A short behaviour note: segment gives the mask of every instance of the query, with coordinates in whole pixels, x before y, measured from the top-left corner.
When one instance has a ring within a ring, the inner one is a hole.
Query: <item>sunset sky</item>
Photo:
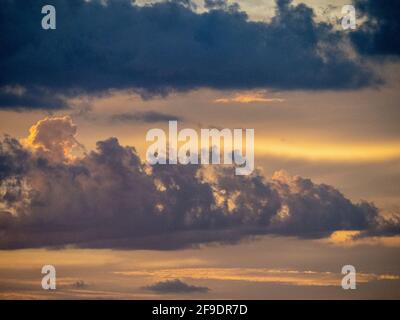
[[[400,298],[400,77],[399,2],[394,0],[319,0],[247,0],[101,1],[67,0],[33,1],[5,0],[0,9],[0,249],[0,299],[106,298],[111,299],[309,299]],[[178,128],[250,128],[255,130],[255,170],[250,176],[236,176],[228,166],[150,166],[145,162],[146,132],[153,128],[167,129],[169,120],[178,120]],[[358,22],[355,30],[341,29],[341,7],[346,4],[354,4]],[[57,29],[41,29],[41,7],[51,3],[57,10]],[[41,290],[42,265],[57,267],[57,290]],[[341,268],[352,264],[357,270],[357,290],[343,290]]]

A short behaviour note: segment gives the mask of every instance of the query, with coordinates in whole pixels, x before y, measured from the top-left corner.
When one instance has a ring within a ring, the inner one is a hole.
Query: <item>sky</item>
[[[212,299],[398,299],[400,295],[400,110],[400,51],[397,1],[352,0],[358,16],[356,30],[341,29],[341,8],[347,1],[240,0],[110,1],[51,0],[58,13],[56,30],[41,29],[41,7],[49,2],[8,0],[0,9],[0,135],[0,298],[5,299],[162,299],[189,298]],[[255,130],[255,170],[250,176],[236,176],[230,166],[172,165],[150,167],[145,161],[147,130],[154,128],[167,128],[169,120],[178,120],[178,128],[251,128]],[[48,291],[41,289],[41,266],[50,264],[57,268],[57,290]],[[342,290],[342,266],[353,265],[357,271],[357,290]]]

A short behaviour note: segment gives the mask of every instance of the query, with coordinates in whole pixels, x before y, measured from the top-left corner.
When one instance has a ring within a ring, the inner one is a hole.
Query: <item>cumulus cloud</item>
[[[202,87],[240,89],[264,88],[291,89],[340,89],[359,88],[380,82],[357,57],[349,57],[343,46],[343,33],[335,30],[330,24],[315,21],[313,10],[304,4],[293,5],[290,0],[278,0],[276,14],[270,22],[254,22],[236,5],[228,5],[223,1],[207,1],[206,5],[214,9],[199,13],[195,12],[191,1],[164,1],[145,6],[134,5],[131,0],[85,1],[54,0],[52,4],[57,10],[57,30],[47,31],[40,29],[40,10],[47,1],[36,1],[34,5],[24,1],[7,1],[2,4],[0,12],[1,49],[0,56],[0,108],[63,108],[67,106],[67,100],[70,96],[105,94],[113,90],[134,90],[145,96],[164,95],[173,90],[183,91]],[[9,88],[23,88],[16,91]]]
[[[206,287],[190,285],[178,279],[173,279],[175,280],[169,280],[158,282],[154,284],[144,287],[144,289],[163,294],[176,293],[203,293],[209,291],[209,288]]]
[[[39,121],[30,128],[28,137],[21,142],[28,148],[33,148],[37,153],[43,155],[48,159],[55,161],[62,161],[72,157],[72,151],[75,149],[83,148],[81,144],[75,138],[77,127],[72,122],[71,118],[67,116],[62,117],[49,117]]]
[[[79,247],[110,248],[172,249],[212,242],[235,242],[248,237],[267,234],[287,235],[306,238],[323,238],[338,230],[357,230],[366,234],[389,234],[394,235],[399,233],[399,221],[383,219],[378,210],[373,204],[365,202],[353,203],[332,186],[314,183],[308,179],[297,176],[291,176],[282,171],[276,173],[270,180],[257,171],[248,176],[235,176],[233,167],[225,166],[204,167],[197,165],[157,165],[150,167],[142,162],[134,148],[121,146],[115,137],[97,143],[97,149],[77,157],[65,158],[65,146],[69,146],[76,132],[76,127],[67,116],[43,119],[32,127],[29,142],[38,148],[25,147],[16,140],[6,136],[0,144],[0,249],[36,247],[56,247],[73,244]],[[48,134],[54,133],[56,122],[60,132],[56,132],[53,143],[47,143]]]
[[[30,154],[27,150],[23,149],[17,139],[13,138],[9,136],[5,136],[0,146],[0,177],[1,181],[5,181],[7,178],[14,177],[19,177],[23,176],[27,172],[29,164]]]

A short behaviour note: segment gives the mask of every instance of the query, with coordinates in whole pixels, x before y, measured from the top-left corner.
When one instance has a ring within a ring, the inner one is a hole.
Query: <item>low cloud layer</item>
[[[111,121],[114,122],[124,122],[122,123],[138,122],[153,123],[173,121],[182,121],[183,119],[182,117],[170,114],[154,111],[143,111],[145,112],[127,113],[123,113],[115,114],[111,116]]]
[[[270,22],[254,22],[236,5],[227,5],[226,1],[205,1],[208,11],[201,13],[195,12],[191,1],[165,1],[142,7],[136,5],[130,0],[87,1],[81,0],[55,0],[51,2],[57,10],[57,30],[41,30],[41,7],[49,3],[45,1],[37,1],[33,4],[26,1],[4,1],[0,11],[0,47],[0,108],[56,109],[68,107],[67,98],[82,95],[106,94],[113,90],[132,90],[145,96],[164,95],[172,91],[182,91],[205,87],[217,89],[238,89],[271,88],[287,90],[354,89],[377,84],[380,80],[372,73],[359,57],[350,57],[344,41],[346,34],[333,28],[330,24],[316,21],[313,10],[304,4],[292,4],[290,0],[277,0],[276,13]]]
[[[171,280],[161,281],[151,285],[144,287],[144,289],[163,294],[178,293],[204,293],[209,291],[209,288],[205,287],[191,285],[184,282],[178,279],[173,279],[175,280]]]
[[[239,281],[244,281],[264,283],[277,283],[295,286],[332,286],[336,287],[341,283],[342,275],[338,273],[326,271],[300,270],[277,269],[255,268],[212,268],[180,268],[152,270],[117,272],[118,275],[123,275],[127,277],[140,276],[144,276],[158,278],[163,278],[167,276],[173,276],[196,280]],[[385,274],[363,273],[357,272],[357,283],[366,283],[374,281],[400,281],[400,276],[396,274]],[[181,287],[183,292],[187,285],[178,280],[168,280],[159,282],[154,285],[149,287],[155,287],[154,291],[158,291],[165,294],[170,287],[172,293],[174,288],[176,293]]]
[[[58,247],[72,244],[80,247],[103,248],[129,248],[166,249],[181,248],[209,242],[235,242],[248,237],[267,234],[287,235],[306,238],[318,238],[325,237],[338,230],[360,230],[361,234],[388,235],[399,235],[399,220],[385,220],[373,204],[365,202],[353,203],[332,186],[314,183],[308,179],[297,176],[292,177],[282,171],[275,173],[272,179],[267,179],[258,171],[248,176],[235,176],[232,167],[184,165],[158,165],[150,167],[143,163],[133,147],[122,147],[115,137],[97,143],[97,149],[78,157],[71,156],[70,142],[76,141],[74,135],[76,127],[67,116],[43,119],[31,128],[29,137],[23,140],[25,145],[10,137],[5,137],[0,145],[0,249],[10,249],[36,247]],[[48,135],[59,137],[50,144],[46,144]]]

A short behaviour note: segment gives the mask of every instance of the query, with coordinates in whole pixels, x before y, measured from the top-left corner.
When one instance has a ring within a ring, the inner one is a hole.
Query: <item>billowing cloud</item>
[[[171,280],[161,281],[151,285],[144,287],[144,289],[152,291],[163,294],[176,293],[204,293],[210,290],[208,289],[210,288],[200,286],[196,286],[188,284],[178,279],[173,279],[175,280]]]
[[[399,233],[399,221],[384,219],[373,204],[365,202],[353,203],[332,186],[314,183],[310,180],[298,176],[292,177],[281,170],[268,180],[257,170],[248,176],[234,176],[234,168],[224,166],[206,167],[195,165],[158,165],[150,167],[142,162],[134,148],[121,146],[115,137],[97,143],[97,149],[79,157],[66,157],[65,151],[77,129],[68,117],[56,117],[43,119],[31,128],[31,144],[45,146],[46,152],[39,148],[24,147],[15,139],[6,136],[0,144],[0,245],[1,249],[74,245],[81,247],[104,248],[144,248],[163,249],[180,248],[210,242],[234,242],[248,237],[267,234],[273,234],[312,238],[326,237],[337,230],[356,230],[366,234],[389,234],[394,235]],[[55,122],[60,131],[55,136],[53,143],[47,143],[47,137],[54,132]]]
[[[19,142],[15,139],[9,136],[5,136],[0,146],[0,179],[2,182],[12,177],[21,177],[27,173],[31,155],[28,151],[22,148]]]
[[[33,148],[36,152],[36,153],[44,155],[46,159],[50,159],[56,161],[62,161],[72,156],[72,149],[83,148],[75,138],[77,127],[73,124],[71,119],[67,116],[62,117],[50,117],[39,121],[30,128],[28,137],[23,140],[23,144],[29,148]]]
[[[33,4],[23,1],[7,1],[2,4],[0,12],[1,49],[0,56],[0,108],[43,108],[54,109],[67,107],[67,98],[86,94],[91,95],[108,93],[114,90],[133,90],[145,96],[164,95],[173,90],[183,91],[203,87],[219,89],[247,89],[260,88],[295,89],[340,89],[359,88],[380,82],[357,57],[350,57],[343,43],[343,32],[337,31],[329,24],[315,21],[313,10],[304,4],[292,5],[290,0],[278,0],[276,13],[270,22],[254,22],[236,5],[227,5],[222,1],[207,1],[208,7],[213,9],[198,14],[190,1],[165,1],[146,6],[135,5],[131,0],[86,1],[82,0],[55,0],[51,3],[57,9],[57,30],[44,30],[40,28],[41,8],[47,1],[37,1]]]

